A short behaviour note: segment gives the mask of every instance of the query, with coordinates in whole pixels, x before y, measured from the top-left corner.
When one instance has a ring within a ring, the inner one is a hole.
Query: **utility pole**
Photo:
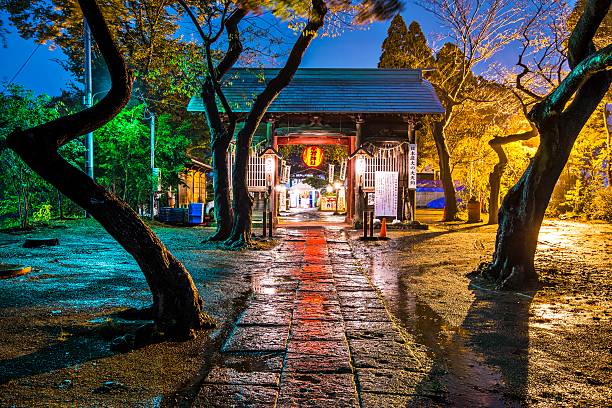
[[[91,34],[89,26],[86,20],[84,22],[84,89],[85,93],[84,98],[84,102],[85,108],[91,108],[93,105],[92,90],[92,54],[91,50],[92,46],[91,41]],[[94,180],[93,155],[93,132],[89,132],[86,136],[86,148],[85,167],[87,175]]]
[[[154,212],[155,194],[157,189],[157,185],[156,176],[159,177],[156,173],[155,164],[155,116],[153,112],[150,112],[150,162],[152,175],[151,194],[151,220],[154,220]]]

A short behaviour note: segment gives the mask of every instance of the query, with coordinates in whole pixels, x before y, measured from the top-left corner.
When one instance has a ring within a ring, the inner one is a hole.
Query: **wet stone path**
[[[364,265],[356,258],[344,232],[339,229],[306,228],[288,230],[278,249],[275,261],[267,269],[254,272],[253,294],[244,312],[239,316],[222,348],[220,359],[206,377],[197,397],[196,405],[210,407],[216,406],[283,407],[379,407],[435,406],[425,383],[429,370],[425,351],[414,342],[410,335],[393,322],[379,294],[368,279]]]

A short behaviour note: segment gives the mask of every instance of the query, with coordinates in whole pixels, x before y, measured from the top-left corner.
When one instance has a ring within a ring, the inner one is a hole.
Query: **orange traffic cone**
[[[380,229],[379,238],[382,239],[386,239],[387,237],[387,231],[386,222],[386,218],[382,218],[381,231]]]

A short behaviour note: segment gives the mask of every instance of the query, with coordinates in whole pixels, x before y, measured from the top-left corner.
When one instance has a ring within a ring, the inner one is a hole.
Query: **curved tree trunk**
[[[450,164],[450,153],[446,142],[444,130],[444,122],[435,122],[433,125],[433,137],[437,148],[440,170],[440,175],[444,191],[445,203],[443,221],[452,221],[457,219],[458,208],[457,204],[455,187],[454,186]]]
[[[538,133],[533,123],[531,123],[532,129],[523,133],[510,135],[503,137],[496,137],[489,141],[489,144],[498,156],[498,162],[489,176],[490,195],[489,206],[489,225],[494,225],[498,223],[498,214],[500,193],[501,181],[504,172],[508,162],[507,156],[503,148],[504,145],[517,141],[521,141],[536,137]]]
[[[489,175],[490,198],[489,199],[489,216],[488,225],[494,225],[498,224],[499,199],[500,197],[501,180],[507,164],[507,158],[505,153],[500,154],[496,149],[500,161],[495,165],[493,170]],[[503,152],[503,147],[499,149]]]
[[[612,44],[596,51],[592,40],[601,22],[608,12],[611,0],[589,0],[582,15],[570,37],[568,49],[568,60],[572,70],[562,82],[529,112],[528,119],[537,126],[541,140],[540,147],[527,169],[517,184],[510,190],[501,207],[494,255],[492,263],[481,265],[480,272],[496,281],[503,290],[525,287],[537,279],[534,262],[539,230],[554,187],[568,159],[577,136],[612,84],[612,73],[608,70],[612,63]]]
[[[64,160],[58,152],[59,147],[81,135],[99,128],[116,116],[128,102],[131,95],[132,77],[116,47],[98,6],[95,0],[78,0],[111,74],[112,84],[111,90],[103,100],[93,107],[72,115],[58,119],[28,130],[15,132],[9,136],[7,143],[33,170],[93,216],[136,260],[144,274],[153,296],[154,318],[160,332],[174,338],[184,338],[193,336],[195,330],[205,327],[210,321],[202,311],[202,301],[188,271],[166,248],[159,239],[127,204],[88,177],[81,171]]]
[[[237,134],[237,146],[233,176],[233,198],[232,202],[234,215],[234,223],[231,237],[224,243],[233,248],[238,248],[250,244],[251,238],[252,207],[253,201],[248,193],[247,180],[248,156],[253,136],[267,111],[270,105],[284,88],[290,83],[298,68],[307,49],[312,41],[318,34],[319,29],[323,26],[328,9],[324,0],[312,0],[312,10],[307,23],[294,44],[285,64],[279,71],[277,75],[269,81],[264,89],[255,99],[251,109],[246,118],[244,127]]]
[[[540,227],[549,201],[556,183],[565,165],[571,149],[566,150],[558,146],[542,145],[519,181],[508,193],[504,199],[499,214],[499,225],[493,263],[487,266],[486,275],[496,281],[500,287],[509,289],[525,287],[530,285],[537,281],[537,277],[534,267],[534,259]],[[542,138],[555,137],[551,134],[557,131],[552,127],[541,131]]]

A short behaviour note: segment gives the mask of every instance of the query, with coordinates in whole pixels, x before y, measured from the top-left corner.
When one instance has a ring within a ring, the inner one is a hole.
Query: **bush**
[[[51,219],[51,205],[49,204],[44,204],[33,214],[33,218],[35,222],[37,222],[45,224],[49,224]]]
[[[608,187],[597,191],[591,203],[588,214],[589,218],[592,219],[604,220],[612,223],[612,187]]]

